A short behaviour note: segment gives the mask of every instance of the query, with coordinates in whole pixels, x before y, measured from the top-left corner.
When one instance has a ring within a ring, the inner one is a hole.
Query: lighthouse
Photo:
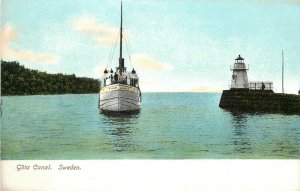
[[[231,89],[248,89],[249,87],[247,73],[248,68],[246,66],[244,62],[244,58],[243,58],[239,55],[235,60],[235,62],[232,68],[230,69],[233,71],[231,83]]]
[[[250,68],[246,66],[243,58],[239,55],[235,60],[235,64],[229,68],[233,71],[232,74],[231,86],[230,90],[223,90],[219,105],[221,108],[232,111],[258,112],[262,112],[271,113],[275,112],[287,114],[295,114],[300,115],[300,95],[286,94],[278,93],[274,93],[273,88],[273,82],[267,81],[253,81],[248,83],[247,70]]]

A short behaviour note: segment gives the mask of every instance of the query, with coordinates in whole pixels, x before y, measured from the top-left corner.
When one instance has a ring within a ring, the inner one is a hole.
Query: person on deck
[[[113,80],[118,81],[118,75],[115,71],[114,78],[115,79]]]

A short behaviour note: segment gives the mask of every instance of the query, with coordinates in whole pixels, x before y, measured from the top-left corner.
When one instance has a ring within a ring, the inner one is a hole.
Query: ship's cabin
[[[117,67],[115,71],[112,69],[109,70],[109,72],[106,68],[104,71],[104,74],[100,80],[101,82],[101,88],[107,86],[115,84],[123,84],[138,88],[139,86],[139,79],[134,68],[131,72],[127,72],[126,70],[126,67],[122,68]]]

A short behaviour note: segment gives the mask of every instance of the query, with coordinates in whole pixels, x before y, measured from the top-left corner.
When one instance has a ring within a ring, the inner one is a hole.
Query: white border
[[[72,160],[66,161],[32,160],[28,161],[20,160],[18,161],[1,161],[1,191],[97,191],[101,190],[110,191],[139,191],[143,190],[148,191],[204,191],[208,190],[219,191],[300,191],[300,160],[104,160],[100,161],[90,160]],[[80,166],[81,170],[58,170],[60,164],[67,166],[75,165]],[[33,164],[44,165],[51,165],[52,170],[32,170]],[[29,170],[17,170],[17,164],[31,166]]]

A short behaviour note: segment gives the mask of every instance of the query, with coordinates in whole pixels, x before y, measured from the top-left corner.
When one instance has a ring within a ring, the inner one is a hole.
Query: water
[[[246,158],[250,159],[257,158],[261,159],[286,158],[300,158],[300,116],[296,115],[266,114],[255,114],[231,113],[218,107],[221,94],[199,93],[144,93],[141,112],[130,115],[109,115],[100,113],[97,108],[98,94],[80,95],[54,95],[32,96],[15,96],[3,97],[3,114],[1,121],[2,159],[58,159],[187,159],[225,159]]]

